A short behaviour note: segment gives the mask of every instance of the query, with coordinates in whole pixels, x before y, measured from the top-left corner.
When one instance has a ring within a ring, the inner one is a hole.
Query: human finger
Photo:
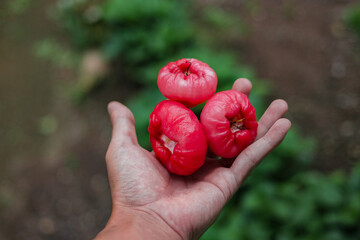
[[[120,144],[137,144],[137,140],[135,128],[135,122],[134,117],[131,111],[127,107],[122,104],[114,101],[109,103],[108,107],[108,111],[111,119],[112,126],[113,126],[111,143]]]
[[[273,101],[265,112],[261,118],[258,123],[258,127],[256,140],[259,139],[264,136],[267,132],[273,125],[273,124],[285,114],[288,109],[288,105],[287,105],[286,101],[285,101],[281,99],[276,99],[278,100]]]
[[[245,94],[246,94],[248,97],[250,93],[252,88],[252,84],[251,83],[248,79],[244,78],[240,78],[235,81],[232,87],[233,90],[236,90]]]
[[[233,164],[230,169],[231,169],[238,185],[239,186],[248,175],[255,166],[259,164],[262,159],[279,144],[283,140],[291,126],[291,122],[287,119],[282,118],[282,119],[277,120],[265,135],[245,149],[235,160]]]

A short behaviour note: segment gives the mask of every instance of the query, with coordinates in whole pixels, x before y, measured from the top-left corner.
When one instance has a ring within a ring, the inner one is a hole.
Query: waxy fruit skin
[[[217,76],[213,69],[207,64],[195,59],[181,59],[175,62],[171,62],[164,67],[159,71],[157,83],[160,91],[166,98],[180,102],[190,108],[204,102],[208,99],[215,93],[218,81]]]
[[[157,105],[151,114],[148,130],[150,134],[150,142],[157,158],[170,172],[180,175],[189,175],[193,173],[204,164],[207,150],[206,137],[201,125],[195,114],[181,103],[170,100],[164,100]]]
[[[204,107],[200,117],[202,125],[206,135],[209,148],[217,155],[224,158],[231,158],[235,157],[255,140],[257,133],[258,124],[256,120],[255,109],[251,104],[247,96],[240,92],[233,90],[229,90],[217,93],[212,98],[208,100]]]

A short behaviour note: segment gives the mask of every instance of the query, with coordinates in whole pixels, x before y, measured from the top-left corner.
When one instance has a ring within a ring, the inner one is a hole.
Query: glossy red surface
[[[204,164],[206,155],[207,148],[206,137],[199,121],[193,112],[182,104],[171,100],[166,100],[159,103],[151,114],[149,125],[150,141],[156,156],[170,172],[180,175],[190,175],[198,169]]]
[[[247,96],[244,94],[234,90],[227,90],[216,94],[207,102],[201,114],[201,123],[206,135],[209,148],[217,155],[226,158],[231,158],[235,157],[256,139],[258,124],[256,120],[255,109],[251,104]]]

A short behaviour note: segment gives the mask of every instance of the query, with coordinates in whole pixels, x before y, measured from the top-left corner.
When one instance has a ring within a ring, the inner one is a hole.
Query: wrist
[[[132,239],[136,240],[145,239],[168,239],[170,240],[175,239],[182,239],[182,237],[176,232],[161,218],[155,214],[139,209],[134,209],[126,207],[118,207],[113,209],[109,220],[107,224],[103,230],[97,235],[96,240],[119,239]]]

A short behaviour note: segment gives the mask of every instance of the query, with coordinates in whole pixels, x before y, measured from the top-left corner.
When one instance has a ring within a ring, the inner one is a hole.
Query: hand
[[[112,197],[113,209],[109,222],[103,231],[99,234],[97,239],[115,239],[115,236],[132,236],[132,239],[142,238],[151,239],[198,239],[215,220],[226,203],[236,191],[255,166],[273,149],[282,141],[291,125],[290,120],[280,118],[287,110],[287,103],[282,100],[275,100],[268,108],[259,121],[258,133],[256,141],[243,151],[235,160],[231,161],[231,167],[224,167],[228,160],[218,161],[209,157],[202,168],[192,175],[187,177],[170,174],[155,157],[153,153],[146,150],[139,146],[136,137],[133,115],[125,106],[117,102],[110,103],[108,107],[113,127],[112,139],[106,157],[106,161]],[[237,79],[232,88],[248,95],[252,87],[250,81],[246,79]]]

